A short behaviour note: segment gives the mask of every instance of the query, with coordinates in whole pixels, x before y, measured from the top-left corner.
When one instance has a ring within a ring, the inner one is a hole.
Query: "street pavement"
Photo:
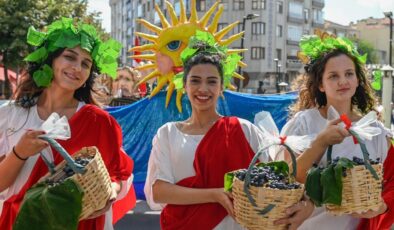
[[[138,200],[136,206],[133,210],[128,212],[127,215],[117,222],[117,223],[114,227],[115,230],[160,230],[160,211],[152,211],[147,204],[146,201]]]

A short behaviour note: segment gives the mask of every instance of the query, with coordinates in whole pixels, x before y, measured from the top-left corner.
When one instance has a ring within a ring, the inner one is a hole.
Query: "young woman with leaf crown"
[[[134,189],[130,187],[133,162],[122,149],[122,133],[119,125],[108,113],[99,108],[92,94],[92,88],[94,77],[97,72],[115,76],[117,66],[116,59],[121,48],[119,43],[113,40],[102,42],[99,38],[94,27],[81,23],[75,26],[72,19],[62,18],[48,26],[46,33],[36,31],[33,27],[29,28],[27,39],[29,44],[38,48],[24,59],[29,63],[29,70],[27,75],[23,76],[23,80],[16,93],[15,100],[0,107],[0,174],[2,178],[0,185],[0,225],[2,229],[12,229],[26,191],[48,172],[46,164],[39,156],[39,152],[47,158],[53,160],[56,165],[63,160],[57,151],[49,147],[48,143],[39,137],[45,133],[39,129],[45,120],[54,112],[67,118],[71,129],[71,138],[63,141],[58,141],[62,147],[72,154],[87,146],[96,146],[101,154],[112,181],[112,196],[107,202],[107,206],[93,214],[87,219],[79,222],[78,229],[111,229],[113,221],[117,220],[135,204]]]
[[[184,72],[175,76],[174,83],[179,90],[184,87],[193,111],[187,120],[178,122],[169,122],[161,127],[154,138],[152,151],[149,159],[147,180],[145,186],[145,193],[148,203],[152,209],[163,209],[161,215],[161,228],[166,229],[243,229],[233,220],[234,215],[233,206],[230,195],[223,190],[225,173],[248,166],[258,148],[263,144],[264,138],[258,128],[246,120],[235,117],[224,117],[217,112],[216,108],[218,99],[221,95],[225,85],[230,83],[230,79],[240,58],[238,54],[226,55],[226,48],[216,44],[209,33],[197,31],[195,36],[191,37],[188,47],[182,52],[181,57],[184,64]],[[262,154],[260,161],[264,162],[269,160],[268,154]]]
[[[340,124],[344,119],[348,121],[349,127],[375,108],[375,99],[370,83],[366,77],[365,66],[366,56],[361,56],[352,42],[345,38],[337,38],[318,31],[316,35],[302,37],[300,44],[301,51],[298,56],[305,64],[305,71],[297,103],[292,107],[293,117],[284,127],[287,131],[286,135],[302,135],[317,134],[316,138],[309,149],[299,156],[297,160],[297,179],[301,182],[305,182],[308,171],[314,163],[326,165],[326,149],[333,144],[333,159],[337,157],[343,157],[351,159],[355,156],[362,159],[363,155],[359,145],[354,144],[349,131]],[[389,207],[393,207],[393,186],[386,182],[382,195],[384,201],[378,209],[359,214],[336,216],[330,215],[322,208],[316,208],[311,217],[302,224],[299,229],[315,229],[318,225],[320,230],[331,229],[356,229],[360,223],[359,229],[385,229],[392,224],[394,213]],[[387,138],[392,135],[379,121],[371,125],[378,129],[380,134],[365,141],[366,148],[370,154],[370,158],[374,160],[379,159],[384,163],[384,179],[392,181],[393,170],[389,170],[394,162],[394,152]],[[331,117],[331,112],[333,108],[342,115],[342,120],[337,117]],[[370,218],[367,220],[360,222],[360,218]]]

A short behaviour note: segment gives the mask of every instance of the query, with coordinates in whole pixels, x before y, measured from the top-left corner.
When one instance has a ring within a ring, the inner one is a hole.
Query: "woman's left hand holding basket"
[[[314,204],[308,199],[306,200],[302,200],[299,202],[293,205],[286,210],[286,213],[287,217],[283,218],[280,219],[275,221],[274,224],[278,225],[285,224],[289,225],[288,228],[290,230],[295,230],[311,215],[314,210]]]
[[[110,209],[112,205],[116,200],[117,197],[121,190],[121,186],[120,183],[116,182],[112,182],[112,193],[110,197],[107,201],[106,205],[101,209],[93,213],[88,217],[85,219],[93,219],[98,217],[104,214]]]

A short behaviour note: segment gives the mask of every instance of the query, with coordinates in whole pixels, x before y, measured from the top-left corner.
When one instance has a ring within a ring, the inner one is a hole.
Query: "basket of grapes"
[[[371,160],[367,149],[365,145],[365,140],[370,139],[374,136],[380,134],[380,129],[369,125],[376,120],[376,114],[370,113],[353,125],[345,115],[341,115],[341,119],[345,124],[347,129],[354,139],[354,143],[360,145],[363,159],[356,157],[350,159],[343,157],[337,157],[332,160],[332,146],[328,147],[326,155],[327,159],[327,167],[315,165],[308,171],[306,183],[306,193],[317,206],[325,205],[327,211],[334,215],[339,215],[355,213],[360,213],[371,210],[377,210],[382,204],[381,192],[382,190],[382,165],[379,158],[375,160]]]
[[[49,173],[40,179],[36,185],[36,187],[45,186],[45,189],[50,190],[56,190],[56,187],[63,184],[73,184],[73,189],[67,189],[75,193],[77,189],[82,193],[81,200],[81,210],[78,212],[78,207],[73,210],[75,213],[79,213],[78,219],[81,220],[87,218],[93,213],[105,207],[112,194],[111,179],[102,159],[101,155],[96,147],[85,147],[71,156],[67,153],[65,149],[53,139],[45,137],[40,137],[49,142],[62,156],[65,159],[55,167],[54,165],[42,156],[49,169]],[[64,193],[65,197],[70,195],[68,191]],[[56,195],[57,196],[61,196],[64,194]]]
[[[304,189],[303,185],[295,181],[296,165],[295,157],[291,150],[287,147],[292,156],[293,170],[291,174],[289,172],[289,167],[287,163],[283,161],[277,161],[266,163],[259,163],[255,164],[259,156],[266,148],[262,149],[255,155],[248,168],[235,171],[226,174],[225,179],[225,186],[226,190],[231,190],[234,201],[234,209],[236,221],[243,226],[249,229],[287,229],[287,225],[274,225],[273,221],[286,216],[285,211],[288,207],[300,201],[303,195]]]

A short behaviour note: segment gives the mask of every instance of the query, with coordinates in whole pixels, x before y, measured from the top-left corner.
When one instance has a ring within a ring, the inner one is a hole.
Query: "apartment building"
[[[380,61],[379,65],[380,64],[389,64],[389,50],[390,28],[390,22],[389,18],[374,18],[370,17],[370,18],[363,19],[349,25],[359,31],[359,38],[367,41],[373,45]],[[392,53],[394,57],[394,52],[392,52]]]
[[[296,56],[299,49],[298,44],[302,34],[313,34],[314,28],[324,28],[324,18],[323,14],[324,0],[219,0],[224,9],[218,25],[218,30],[235,21],[241,22],[229,35],[245,30],[245,38],[243,47],[249,49],[244,54],[244,62],[249,65],[243,69],[243,75],[247,76],[246,84],[242,85],[240,91],[252,93],[256,93],[259,83],[263,83],[263,87],[267,93],[276,93],[278,83],[290,83],[298,74],[302,67]],[[142,26],[135,23],[135,18],[143,18],[158,25],[160,21],[153,4],[157,4],[166,14],[164,0],[110,0],[112,19],[111,35],[126,47],[122,52],[122,64],[132,64],[128,56],[127,50],[135,44],[135,38],[134,34],[136,31],[150,33]],[[213,5],[216,0],[196,0],[199,18]],[[180,5],[179,0],[170,0],[176,12],[180,12]],[[241,40],[233,43],[231,48],[241,48]],[[187,12],[190,8],[190,0],[184,0]],[[257,18],[247,16],[258,15]],[[147,41],[141,40],[141,44]]]

